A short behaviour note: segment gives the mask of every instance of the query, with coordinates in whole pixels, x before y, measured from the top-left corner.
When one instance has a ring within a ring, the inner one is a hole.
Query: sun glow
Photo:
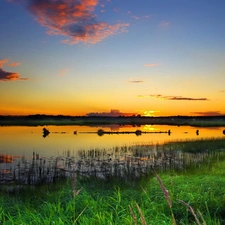
[[[155,112],[156,113],[161,111],[147,110],[142,110],[140,113],[142,116],[149,117],[155,116]]]

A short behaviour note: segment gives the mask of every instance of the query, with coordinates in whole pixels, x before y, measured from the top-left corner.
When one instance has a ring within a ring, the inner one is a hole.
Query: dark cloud
[[[5,64],[12,67],[14,66],[18,66],[20,64],[19,62],[15,62],[9,63],[9,60],[7,59],[3,59],[1,60],[0,61],[0,83],[1,81],[5,81],[22,80],[28,80],[28,78],[24,78],[20,77],[20,74],[15,72],[8,72],[2,69],[1,67],[5,66],[3,65]]]
[[[168,97],[164,99],[169,100],[180,100],[195,101],[206,101],[210,99],[205,98],[195,98],[183,97],[179,96],[175,96],[173,97]]]
[[[0,81],[7,81],[22,80],[28,80],[28,78],[24,78],[20,77],[20,74],[13,72],[7,72],[0,68]]]
[[[145,81],[141,80],[132,80],[128,82],[132,83],[143,83]]]
[[[202,116],[221,116],[225,114],[223,114],[219,111],[207,111],[205,112],[192,112],[192,114],[194,114]]]
[[[126,27],[130,25],[123,23],[118,23],[113,25],[103,22],[97,21],[97,17],[94,13],[95,8],[98,4],[98,0],[84,0],[80,1],[76,0],[22,0],[26,5],[28,9],[35,17],[38,22],[43,26],[47,28],[47,33],[51,35],[60,35],[65,36],[68,38],[62,41],[65,43],[74,44],[81,42],[85,42],[94,44],[114,34],[126,31]]]
[[[139,95],[138,97],[142,98],[147,97],[160,99],[165,100],[171,100],[186,101],[206,101],[210,99],[204,98],[193,98],[189,97],[175,96],[165,96],[158,94],[156,95]]]

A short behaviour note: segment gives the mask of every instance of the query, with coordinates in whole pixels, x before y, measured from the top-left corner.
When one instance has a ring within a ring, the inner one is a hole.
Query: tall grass
[[[175,171],[171,172],[157,172],[158,177],[153,173],[138,181],[132,181],[128,182],[111,178],[106,181],[95,178],[82,178],[78,175],[65,180],[60,180],[54,184],[39,185],[34,187],[30,186],[24,186],[11,192],[6,188],[1,187],[0,204],[0,224],[80,224],[84,225],[103,224],[161,224],[181,224],[185,225],[194,224],[198,224],[194,214],[198,219],[200,224],[209,224],[216,225],[225,223],[225,193],[224,189],[225,181],[224,173],[225,169],[225,161],[217,161],[209,165],[202,165],[200,169],[193,169],[185,174],[181,174]]]

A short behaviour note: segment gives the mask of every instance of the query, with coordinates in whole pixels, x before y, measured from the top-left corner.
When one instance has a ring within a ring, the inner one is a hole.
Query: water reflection
[[[43,138],[47,137],[49,134],[50,133],[49,130],[48,130],[45,128],[43,128]]]
[[[32,158],[25,157],[21,159],[15,158],[12,163],[6,163],[8,156],[1,156],[4,158],[4,162],[0,166],[0,183],[10,182],[14,182],[14,181],[26,184],[38,184],[46,182],[53,182],[59,178],[72,177],[73,173],[78,173],[83,176],[88,177],[95,177],[105,179],[112,178],[110,177],[126,180],[133,180],[147,174],[153,170],[183,170],[188,168],[199,167],[204,164],[208,165],[214,161],[223,160],[225,157],[224,147],[220,147],[224,145],[225,139],[218,139],[216,140],[209,140],[194,142],[185,142],[169,143],[161,145],[140,145],[115,147],[110,149],[98,149],[80,150],[75,154],[67,150],[63,156],[53,157],[42,157],[37,153],[33,152]],[[215,149],[222,149],[220,150],[215,151]]]
[[[12,161],[12,156],[11,155],[1,154],[0,155],[0,163],[12,163],[13,159]]]
[[[224,138],[225,131],[223,127],[198,128],[186,126],[170,126],[160,125],[156,126],[147,125],[138,127],[128,126],[115,127],[99,126],[95,127],[81,126],[49,126],[43,127],[39,126],[35,127],[0,127],[0,181],[13,181],[18,180],[24,183],[31,183],[50,182],[59,177],[69,176],[75,171],[85,175],[92,175],[104,178],[111,176],[131,178],[138,177],[149,172],[152,167],[157,169],[183,169],[189,165],[199,165],[199,163],[210,162],[215,158],[221,158],[222,153],[215,153],[214,149],[224,149]],[[195,145],[195,150],[193,150],[193,143],[186,140],[200,140]],[[213,141],[201,140],[214,137]],[[46,133],[45,139],[41,136]],[[216,141],[216,137],[222,139]],[[99,137],[98,133],[104,134]],[[211,151],[209,151],[212,143]]]
[[[63,152],[68,150],[77,154],[79,150],[110,148],[117,146],[132,146],[138,144],[144,145],[147,144],[160,144],[171,141],[178,141],[190,139],[194,139],[215,138],[224,137],[225,132],[224,127],[196,128],[195,127],[183,126],[147,125],[138,127],[128,126],[111,125],[109,126],[95,126],[91,127],[87,126],[47,126],[45,127],[50,133],[43,138],[43,127],[41,126],[34,127],[18,126],[0,127],[0,154],[20,156],[31,156],[33,151],[38,152],[41,157],[48,157],[62,155]],[[101,129],[106,133],[102,136],[98,136],[97,133]],[[136,130],[138,130],[141,135],[136,135]]]

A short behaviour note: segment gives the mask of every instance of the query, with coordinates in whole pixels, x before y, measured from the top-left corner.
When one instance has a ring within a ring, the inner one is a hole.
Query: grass
[[[182,149],[184,152],[196,155],[196,159],[201,153],[205,159],[204,163],[200,162],[190,163],[182,170],[172,167],[168,170],[160,169],[151,172],[137,178],[124,179],[123,177],[113,176],[103,179],[92,176],[80,176],[78,172],[73,174],[69,179],[60,179],[55,182],[36,185],[26,185],[19,183],[0,184],[0,224],[6,225],[21,224],[62,224],[97,225],[101,224],[106,225],[115,225],[119,224],[130,225],[143,225],[147,224],[158,225],[164,224],[179,225],[206,224],[214,225],[225,224],[225,162],[224,139],[218,139],[216,140],[187,141],[185,142],[165,144],[163,150],[169,152],[175,149]],[[134,154],[141,157],[145,157],[144,153],[140,147],[134,145]],[[95,156],[99,157],[100,152],[95,152],[91,151],[86,153],[89,158]],[[210,155],[203,153],[203,150],[207,152],[211,151]],[[132,149],[122,149],[127,152]],[[82,153],[82,157],[88,157]]]
[[[183,141],[179,141],[166,143],[162,146],[164,146],[164,149],[182,149],[183,152],[197,153],[201,153],[207,151],[212,151],[217,152],[214,150],[221,150],[219,149],[225,150],[225,138],[204,138],[206,139],[191,140]]]
[[[108,182],[94,178],[84,178],[74,177],[70,179],[58,181],[56,184],[47,184],[36,186],[26,186],[10,192],[6,187],[1,186],[0,207],[0,224],[70,224],[83,224],[88,225],[109,224],[123,224],[127,225],[136,224],[180,224],[184,225],[193,224],[198,224],[191,210],[192,209],[197,217],[200,224],[220,224],[225,224],[225,193],[224,189],[225,183],[225,161],[217,161],[209,165],[202,165],[201,168],[189,170],[183,173],[174,171],[166,172],[158,172],[158,177],[153,173],[142,179],[135,181],[124,182],[123,180],[109,179]],[[165,196],[162,186],[168,190],[169,198]],[[160,179],[163,184],[158,184]]]

